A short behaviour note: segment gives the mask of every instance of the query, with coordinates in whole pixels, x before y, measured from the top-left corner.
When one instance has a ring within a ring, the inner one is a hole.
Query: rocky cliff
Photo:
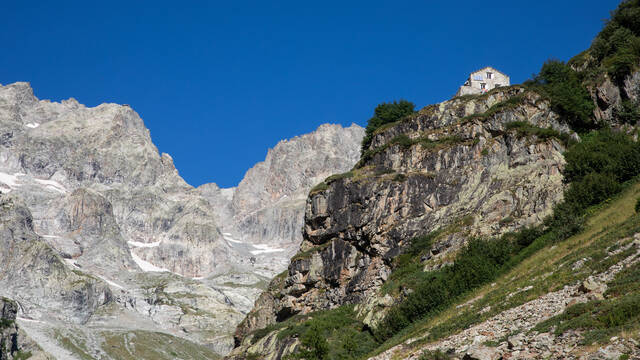
[[[572,133],[551,109],[549,103],[534,92],[516,86],[500,89],[478,97],[462,97],[424,108],[409,119],[380,128],[358,164],[349,172],[329,177],[310,192],[306,205],[303,243],[285,273],[273,280],[236,332],[237,347],[232,354],[241,359],[248,352],[267,359],[277,359],[297,350],[296,339],[277,337],[277,331],[256,336],[255,331],[297,315],[332,308],[345,304],[358,304],[358,310],[371,326],[396,300],[381,293],[380,288],[391,272],[391,261],[406,249],[409,239],[441,229],[446,229],[424,261],[425,268],[445,265],[452,254],[471,236],[492,236],[530,225],[539,224],[563,197],[564,142]]]
[[[238,189],[220,189],[212,183],[195,189],[180,177],[169,155],[158,153],[141,118],[128,106],[104,104],[90,109],[72,99],[60,103],[38,100],[27,83],[0,86],[0,200],[2,204],[0,250],[0,295],[14,299],[21,309],[16,320],[25,333],[56,358],[176,358],[214,358],[229,351],[232,345],[231,334],[273,274],[281,270],[301,239],[295,237],[292,227],[300,228],[304,202],[299,200],[318,178],[354,165],[362,131],[359,127],[322,126],[317,132],[281,143],[272,150],[259,170],[252,170]],[[264,211],[245,234],[236,214],[246,218]],[[234,193],[240,198],[261,197],[260,203],[234,206]],[[274,234],[255,228],[274,228],[272,224],[283,224]],[[146,349],[131,347],[132,335]],[[286,169],[286,179],[270,173]],[[278,195],[275,188],[284,184],[285,189]],[[325,159],[313,164],[309,158]],[[118,352],[121,347],[128,349],[126,353]],[[258,177],[269,182],[259,184]]]
[[[0,296],[0,359],[5,360],[21,360],[25,359],[40,360],[50,360],[55,359],[48,354],[42,351],[42,349],[30,339],[26,335],[18,326],[16,321],[18,310],[18,304],[14,301]]]
[[[249,251],[248,255],[254,265],[271,269],[270,278],[285,269],[291,256],[295,253],[302,239],[301,233],[306,198],[310,189],[329,175],[349,170],[359,160],[359,145],[364,135],[364,128],[354,124],[347,128],[337,125],[326,124],[321,126],[314,132],[279,142],[274,148],[269,150],[264,161],[257,164],[246,173],[244,178],[236,188],[220,189],[214,184],[205,184],[198,188],[205,198],[214,206],[223,235],[230,245],[239,248],[250,244],[258,247]]]

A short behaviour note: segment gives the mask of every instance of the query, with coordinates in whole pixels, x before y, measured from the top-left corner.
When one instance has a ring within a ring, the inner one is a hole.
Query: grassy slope
[[[172,335],[156,332],[137,330],[139,331],[103,331],[99,334],[104,339],[101,347],[110,359],[135,360],[146,359],[150,360],[175,359],[194,360],[199,359],[220,359],[219,355],[206,347]],[[69,332],[55,331],[55,337],[58,342],[77,357],[84,360],[91,360],[104,357],[100,356],[96,357],[80,334],[73,334]]]
[[[607,203],[591,209],[585,230],[561,243],[543,248],[497,280],[492,284],[478,288],[437,316],[415,323],[379,347],[375,352],[375,355],[410,339],[419,339],[412,344],[417,347],[455,333],[474,324],[481,322],[503,311],[525,303],[549,292],[560,289],[565,285],[584,279],[593,273],[605,270],[623,257],[611,258],[606,257],[606,250],[618,241],[640,231],[640,216],[635,215],[634,207],[640,192],[640,183],[634,183],[619,195]],[[592,258],[578,271],[571,270],[571,265],[583,258]],[[473,304],[460,308],[456,307],[473,300]],[[527,286],[533,286],[529,291],[517,292]],[[489,311],[480,314],[480,310],[490,307]],[[518,293],[506,300],[507,294]]]

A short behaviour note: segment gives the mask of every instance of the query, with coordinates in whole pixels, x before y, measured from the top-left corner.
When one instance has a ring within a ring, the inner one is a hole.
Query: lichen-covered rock
[[[597,85],[589,87],[592,99],[595,105],[594,114],[596,120],[602,123],[614,125],[618,125],[616,115],[622,106],[623,100],[628,99],[637,105],[640,101],[640,71],[636,71],[625,78],[620,85],[614,83],[607,74],[603,74],[603,80]]]
[[[434,245],[435,258],[457,249],[471,236],[495,236],[529,225],[539,224],[563,197],[564,142],[558,138],[575,136],[550,108],[549,103],[536,94],[519,87],[510,87],[481,96],[458,98],[422,109],[416,116],[378,131],[356,168],[348,173],[331,177],[309,195],[305,214],[304,239],[299,252],[291,261],[286,277],[274,282],[253,309],[236,333],[236,340],[242,350],[247,344],[248,334],[275,321],[281,321],[294,315],[332,308],[345,304],[365,302],[371,306],[359,310],[364,318],[376,318],[369,313],[394,303],[378,291],[391,272],[391,260],[405,249],[410,239],[455,224],[455,230]],[[555,136],[538,137],[533,129],[546,129]]]

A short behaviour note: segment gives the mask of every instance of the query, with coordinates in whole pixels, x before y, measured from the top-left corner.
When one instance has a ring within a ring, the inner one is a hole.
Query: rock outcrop
[[[232,354],[240,357],[252,344],[252,332],[295,315],[357,303],[365,318],[369,312],[385,313],[378,308],[389,302],[378,291],[391,272],[391,260],[406,248],[410,239],[446,227],[454,229],[433,246],[431,262],[443,261],[446,254],[457,249],[471,236],[494,236],[529,225],[539,224],[562,198],[563,190],[564,144],[561,138],[567,139],[572,133],[539,95],[516,86],[497,90],[482,96],[458,98],[424,108],[415,116],[377,131],[369,148],[352,171],[330,177],[311,191],[305,209],[304,239],[299,252],[292,260],[286,273],[274,280],[236,332],[236,348]],[[271,344],[268,349],[251,348],[265,358],[280,358],[289,343]],[[545,133],[554,136],[538,136],[536,129],[546,129]]]
[[[602,79],[598,85],[591,85],[589,88],[593,101],[596,106],[594,110],[594,116],[597,121],[604,123],[617,125],[617,115],[622,109],[624,100],[629,101],[637,106],[640,104],[640,71],[636,71],[625,78],[621,84],[615,84],[608,74],[603,74]]]
[[[113,297],[111,290],[105,283],[93,277],[80,272],[75,272],[67,267],[62,257],[49,245],[44,242],[33,230],[33,220],[29,211],[14,195],[0,195],[0,264],[0,288],[3,296],[7,296],[19,302],[24,312],[36,317],[55,313],[62,320],[72,323],[84,323],[98,307],[111,301]]]
[[[29,359],[34,360],[53,360],[54,358],[42,351],[40,347],[27,337],[17,324],[18,303],[8,298],[0,297],[0,360],[7,360]]]

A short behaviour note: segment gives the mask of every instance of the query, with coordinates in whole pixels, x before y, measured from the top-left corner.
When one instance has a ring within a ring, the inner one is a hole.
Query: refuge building
[[[510,86],[510,80],[509,76],[499,71],[492,67],[486,67],[471,73],[466,81],[459,89],[455,96],[458,96],[474,94],[481,94],[495,88],[503,86]]]

